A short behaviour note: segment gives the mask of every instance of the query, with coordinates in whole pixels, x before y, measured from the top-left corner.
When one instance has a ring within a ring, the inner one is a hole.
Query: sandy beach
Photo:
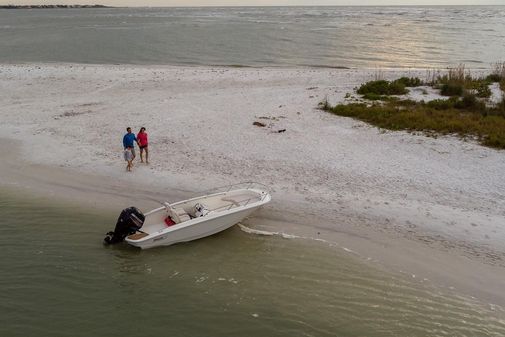
[[[333,103],[340,101],[358,85],[373,78],[377,70],[289,68],[249,68],[51,64],[2,64],[0,68],[0,129],[3,140],[0,183],[5,187],[30,193],[43,193],[52,197],[117,210],[134,202],[141,207],[156,206],[152,199],[178,199],[212,187],[245,181],[258,181],[271,187],[274,202],[243,224],[253,230],[321,240],[391,270],[408,274],[422,282],[430,282],[504,306],[505,252],[505,153],[453,137],[432,138],[400,132],[385,132],[361,122],[332,115],[318,109],[318,103],[327,97]],[[132,174],[125,171],[121,141],[127,125],[136,131],[144,125],[150,137],[150,166],[136,163]],[[425,76],[423,71],[382,70],[387,79],[408,75]],[[255,121],[265,123],[266,127],[254,126]]]

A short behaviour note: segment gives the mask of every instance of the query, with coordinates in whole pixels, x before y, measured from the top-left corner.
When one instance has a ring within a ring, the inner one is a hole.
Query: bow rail
[[[268,186],[264,184],[256,182],[251,181],[243,182],[216,187],[198,192],[199,195],[206,195],[218,193],[222,192],[223,193],[229,192],[233,189],[248,189],[260,190],[264,192],[261,198],[261,202],[270,192]]]

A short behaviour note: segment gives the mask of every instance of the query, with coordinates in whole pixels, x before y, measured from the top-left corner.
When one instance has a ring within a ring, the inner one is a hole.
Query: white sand
[[[435,246],[440,250],[450,250],[490,265],[505,265],[505,153],[452,137],[431,138],[400,132],[385,132],[357,121],[332,115],[317,109],[317,104],[327,96],[332,103],[340,101],[360,83],[373,79],[374,70],[296,69],[69,65],[0,65],[0,130],[3,137],[22,141],[24,158],[31,161],[126,181],[142,182],[146,190],[162,191],[175,188],[194,192],[216,186],[248,180],[259,181],[272,187],[274,201],[268,208],[270,216],[289,220],[298,219],[307,227],[327,232],[383,233],[391,237],[401,237]],[[121,157],[122,145],[121,141],[126,125],[136,130],[145,125],[150,136],[151,166],[142,166],[137,163],[133,173],[127,173]],[[384,75],[389,78],[413,74],[388,70]],[[256,121],[267,123],[265,129],[251,125]],[[296,232],[297,228],[284,226],[281,230]]]
[[[492,104],[497,104],[501,102],[503,98],[503,92],[500,87],[499,83],[493,83],[490,87],[491,93],[491,97],[489,98],[489,102]]]

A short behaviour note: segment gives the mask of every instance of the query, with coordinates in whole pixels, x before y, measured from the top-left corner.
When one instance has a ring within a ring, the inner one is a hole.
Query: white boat
[[[181,242],[191,241],[212,235],[227,229],[241,221],[263,205],[271,201],[271,196],[263,185],[255,183],[243,183],[236,185],[228,186],[225,191],[210,194],[174,203],[165,203],[163,207],[158,208],[144,214],[145,219],[141,229],[137,233],[126,236],[125,240],[128,244],[145,249],[160,246],[166,246]]]

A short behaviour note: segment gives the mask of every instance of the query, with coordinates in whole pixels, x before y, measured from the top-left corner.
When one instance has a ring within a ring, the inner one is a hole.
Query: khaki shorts
[[[136,156],[135,152],[135,148],[131,148],[131,153],[133,158],[134,157]],[[125,160],[129,160],[126,158],[126,148],[124,152],[125,154]]]

